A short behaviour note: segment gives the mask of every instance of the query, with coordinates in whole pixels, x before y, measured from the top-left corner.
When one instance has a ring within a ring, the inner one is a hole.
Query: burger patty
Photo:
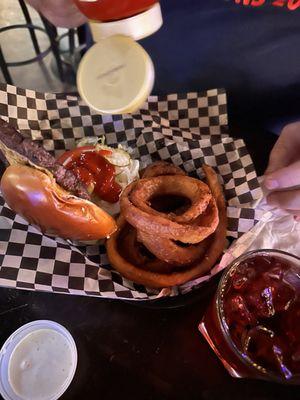
[[[77,196],[84,199],[90,200],[90,196],[84,183],[80,182],[74,174],[57,162],[57,160],[40,145],[30,139],[23,137],[20,132],[19,132],[0,117],[0,141],[7,147],[25,157],[34,164],[50,171],[55,178],[57,183],[66,190],[72,192]]]

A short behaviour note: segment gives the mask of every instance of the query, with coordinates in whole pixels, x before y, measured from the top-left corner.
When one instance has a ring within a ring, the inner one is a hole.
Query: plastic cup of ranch
[[[5,342],[0,351],[0,393],[4,400],[55,400],[61,397],[69,386],[74,376],[77,365],[77,352],[76,345],[72,336],[63,326],[53,321],[43,320],[37,320],[24,325],[14,332]]]
[[[95,44],[89,49],[80,62],[77,74],[77,85],[80,96],[91,108],[102,114],[118,114],[135,112],[147,99],[153,88],[155,76],[154,66],[149,55],[137,41],[146,37],[157,31],[162,26],[162,16],[159,2],[150,1],[130,2],[131,8],[126,10],[124,2],[114,1],[101,1],[76,0],[77,7],[90,18],[89,23]]]

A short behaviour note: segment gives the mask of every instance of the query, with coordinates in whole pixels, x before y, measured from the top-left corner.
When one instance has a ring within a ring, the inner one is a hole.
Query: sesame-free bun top
[[[81,241],[91,241],[109,237],[116,229],[116,222],[109,214],[93,203],[70,194],[59,186],[51,175],[32,167],[20,164],[16,164],[8,167],[4,173],[1,180],[0,186],[3,197],[11,209],[20,215],[30,223],[40,229],[43,233],[67,239]]]

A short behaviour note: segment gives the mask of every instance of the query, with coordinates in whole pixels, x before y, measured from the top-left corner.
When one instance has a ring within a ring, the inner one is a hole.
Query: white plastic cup
[[[147,10],[134,16],[119,20],[106,22],[96,21],[89,21],[93,38],[96,43],[87,51],[80,63],[77,73],[77,88],[82,99],[93,109],[101,114],[123,114],[136,112],[147,99],[153,88],[155,77],[155,69],[150,56],[140,44],[135,41],[149,36],[159,30],[163,23],[160,5],[158,2]]]
[[[37,320],[24,325],[15,331],[5,342],[0,351],[0,393],[4,400],[25,400],[17,394],[13,389],[9,381],[9,364],[12,353],[16,347],[28,334],[44,329],[52,330],[63,335],[70,347],[72,359],[72,365],[67,378],[64,383],[54,395],[46,399],[49,400],[57,400],[66,391],[74,377],[77,365],[77,350],[75,342],[68,330],[61,325],[53,321],[47,320]]]
[[[81,98],[93,109],[102,114],[122,114],[135,112],[144,103],[151,92],[153,87],[155,74],[153,64],[151,58],[141,45],[129,37],[121,35],[114,35],[99,41],[93,46],[88,51],[84,56],[79,66],[77,73],[77,85]]]

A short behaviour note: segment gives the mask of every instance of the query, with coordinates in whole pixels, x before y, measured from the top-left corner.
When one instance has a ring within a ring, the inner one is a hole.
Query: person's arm
[[[37,11],[41,14],[50,22],[57,27],[72,28],[77,27],[83,24],[87,21],[86,17],[80,12],[72,0],[25,0],[30,5]]]
[[[294,215],[297,220],[300,220],[300,122],[296,122],[288,125],[284,128],[280,136],[271,152],[269,160],[269,164],[265,173],[265,179],[264,184],[267,189],[272,190],[272,192],[268,197],[268,203],[271,205],[277,206],[285,210]]]

